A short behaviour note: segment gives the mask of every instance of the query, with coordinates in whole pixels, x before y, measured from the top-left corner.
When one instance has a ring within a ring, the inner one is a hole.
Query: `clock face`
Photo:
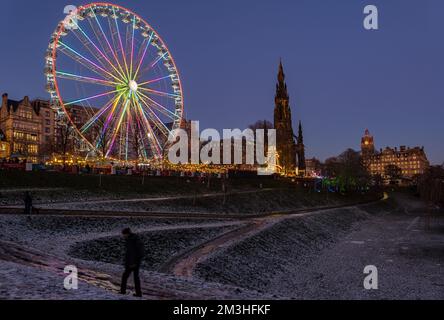
[[[369,141],[365,141],[365,145],[369,145]]]

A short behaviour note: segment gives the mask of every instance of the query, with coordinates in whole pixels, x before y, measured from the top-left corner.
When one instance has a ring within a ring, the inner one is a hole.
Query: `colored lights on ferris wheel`
[[[157,159],[163,156],[167,140],[172,131],[180,126],[183,115],[183,95],[179,74],[172,56],[164,42],[153,28],[134,12],[117,5],[105,3],[93,3],[79,7],[69,17],[71,27],[67,28],[64,22],[59,23],[51,38],[45,57],[46,65],[44,71],[47,82],[46,89],[51,97],[51,104],[61,118],[73,126],[78,136],[88,147],[90,151],[99,156],[127,161]],[[80,126],[73,118],[70,108],[79,108],[87,118]]]

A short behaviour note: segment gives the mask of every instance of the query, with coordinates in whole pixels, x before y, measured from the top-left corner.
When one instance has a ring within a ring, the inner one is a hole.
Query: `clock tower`
[[[361,140],[361,152],[364,163],[366,163],[373,154],[374,156],[375,150],[374,139],[372,135],[370,133],[368,129],[366,129],[364,135]]]

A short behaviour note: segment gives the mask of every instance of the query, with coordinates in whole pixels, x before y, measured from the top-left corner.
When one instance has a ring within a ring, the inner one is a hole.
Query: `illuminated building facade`
[[[0,128],[0,159],[8,157],[10,153],[10,149],[9,142],[6,141],[6,136]]]
[[[16,158],[30,162],[44,162],[50,159],[53,153],[57,153],[57,147],[60,139],[59,130],[59,125],[56,118],[56,113],[51,108],[48,100],[37,99],[32,101],[27,97],[19,101],[8,99],[6,92],[2,97],[2,102],[0,108],[0,129],[4,137],[0,146],[0,158]],[[75,124],[80,126],[86,122],[87,116],[83,108],[74,105],[69,107],[68,111]],[[82,151],[82,145],[78,143],[73,134],[71,140],[74,147],[74,151]]]
[[[2,102],[0,110],[0,128],[3,132],[10,146],[8,154],[5,154],[5,157],[13,157],[22,160],[26,159],[29,162],[37,162],[39,161],[46,146],[51,146],[54,142],[54,138],[55,116],[53,111],[48,107],[40,103],[40,100],[32,101],[27,97],[20,101],[10,100],[7,94],[2,94]]]
[[[394,178],[394,176],[399,179],[411,179],[418,175],[423,174],[429,166],[429,162],[426,155],[423,147],[416,147],[412,148],[404,146],[392,148],[388,147],[379,151],[376,151],[373,137],[367,129],[361,140],[361,149],[363,162],[369,173],[374,176],[379,175],[386,181]]]

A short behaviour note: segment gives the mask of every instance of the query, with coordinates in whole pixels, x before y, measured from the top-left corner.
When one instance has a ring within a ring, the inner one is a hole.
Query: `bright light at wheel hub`
[[[136,92],[138,89],[138,85],[136,81],[132,80],[130,80],[128,84],[129,87],[132,92]]]

